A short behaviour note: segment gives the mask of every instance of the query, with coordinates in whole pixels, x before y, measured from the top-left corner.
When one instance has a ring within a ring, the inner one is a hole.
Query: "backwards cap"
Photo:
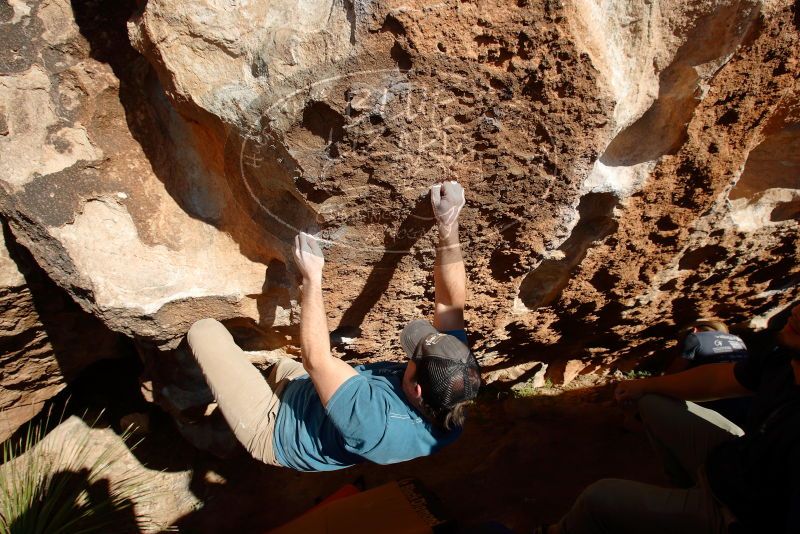
[[[416,380],[421,385],[424,402],[434,410],[438,411],[451,408],[461,402],[476,398],[481,383],[480,369],[474,355],[464,343],[452,335],[441,333],[425,320],[415,320],[408,324],[401,333],[400,338],[401,344],[409,358],[417,364]]]

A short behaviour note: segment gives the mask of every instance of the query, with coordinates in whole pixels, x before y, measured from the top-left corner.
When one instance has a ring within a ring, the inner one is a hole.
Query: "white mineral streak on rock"
[[[787,99],[787,104],[790,108],[789,116],[782,121],[772,121],[762,142],[751,151],[743,169],[738,175],[738,180],[727,195],[730,200],[730,217],[738,229],[745,232],[753,232],[766,226],[778,224],[797,224],[792,220],[791,213],[797,212],[800,204],[800,127],[796,121],[800,118],[800,111],[795,99],[793,112],[791,99]],[[794,210],[788,209],[794,205]]]
[[[16,263],[11,258],[9,252],[4,243],[0,240],[0,287],[7,288],[17,288],[25,285],[25,279],[23,275],[20,271]],[[4,318],[0,317],[1,322]]]
[[[112,199],[101,198],[87,202],[73,223],[50,230],[54,237],[63,243],[73,261],[81,272],[90,273],[97,305],[102,309],[125,308],[139,308],[143,314],[152,314],[167,302],[194,297],[215,296],[232,297],[239,301],[247,294],[258,294],[264,283],[265,270],[263,265],[249,261],[239,253],[237,245],[225,234],[220,233],[204,223],[186,218],[180,228],[188,238],[180,250],[174,250],[162,245],[151,245],[141,242],[132,218],[125,208]]]
[[[669,48],[663,46],[661,2],[657,0],[650,2],[643,0],[577,0],[575,4],[575,17],[571,18],[574,37],[590,57],[604,78],[617,103],[614,112],[615,123],[621,128],[631,123],[643,114],[658,94],[658,77],[656,57],[670,54]]]
[[[800,203],[800,189],[785,189],[773,188],[765,191],[749,201],[743,198],[731,201],[730,218],[739,231],[748,232],[756,231],[770,225],[781,224],[772,220],[773,213],[780,204]]]
[[[601,160],[597,160],[584,183],[584,187],[587,192],[607,192],[614,193],[623,198],[628,196],[633,193],[651,171],[655,163],[653,162],[645,162],[637,165],[629,166],[619,166],[615,167],[605,165]]]
[[[46,72],[36,65],[22,75],[0,76],[0,102],[3,102],[9,135],[0,136],[0,179],[17,190],[39,175],[51,174],[67,168],[80,160],[92,161],[102,158],[102,152],[90,142],[86,130],[78,123],[71,127],[62,127],[49,134],[49,129],[59,124],[59,117],[54,111],[50,93],[50,80]]]

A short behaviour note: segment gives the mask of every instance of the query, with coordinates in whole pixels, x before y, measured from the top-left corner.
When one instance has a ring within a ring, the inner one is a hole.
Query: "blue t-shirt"
[[[323,406],[308,374],[289,381],[284,391],[277,417],[274,438],[274,449],[278,463],[302,471],[324,471],[341,469],[366,460],[381,464],[397,463],[433,453],[456,439],[460,434],[460,428],[448,432],[440,431],[420,415],[407,401],[401,386],[406,363],[383,362],[354,367],[358,374],[345,381],[330,399],[327,408]]]

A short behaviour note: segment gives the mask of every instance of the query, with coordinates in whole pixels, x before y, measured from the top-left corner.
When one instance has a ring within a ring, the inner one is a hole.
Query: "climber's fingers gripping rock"
[[[435,217],[439,226],[443,230],[448,231],[457,220],[460,212],[465,204],[464,189],[457,181],[447,181],[440,184],[436,184],[431,187],[431,200]]]
[[[317,240],[314,236],[304,232],[300,232],[295,238],[295,244],[294,255],[297,266],[302,275],[305,282],[313,281],[320,282],[322,278],[322,272],[324,264],[324,257]]]

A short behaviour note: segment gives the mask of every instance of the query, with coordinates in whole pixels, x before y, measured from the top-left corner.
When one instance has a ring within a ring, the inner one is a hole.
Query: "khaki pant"
[[[278,465],[274,451],[274,431],[282,392],[289,381],[305,373],[303,366],[297,361],[287,358],[274,365],[266,379],[256,367],[252,365],[246,355],[235,343],[227,329],[218,320],[204,319],[193,324],[187,335],[187,341],[193,355],[200,367],[222,414],[238,440],[254,458],[270,465]]]
[[[719,444],[744,434],[740,428],[716,412],[692,403],[655,395],[646,395],[638,402],[640,414],[652,444],[661,457],[669,475],[680,481],[687,480],[695,485],[689,489],[667,488],[627,480],[603,479],[587,487],[560,523],[561,533],[566,534],[719,534],[726,533],[730,515],[711,494],[704,476],[703,466],[710,450]]]

